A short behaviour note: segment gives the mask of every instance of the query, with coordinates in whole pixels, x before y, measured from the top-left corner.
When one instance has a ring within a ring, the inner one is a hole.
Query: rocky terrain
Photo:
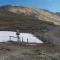
[[[1,6],[0,9],[0,31],[16,31],[17,28],[18,30],[19,28],[20,32],[25,32],[34,34],[34,35],[44,42],[52,43],[53,44],[60,45],[60,18],[57,14],[44,9],[32,8],[32,7],[18,6],[7,5],[5,6]]]
[[[5,43],[7,42],[3,43],[0,43],[0,60],[60,60],[60,46],[56,46],[49,44],[42,44],[35,46],[26,46],[20,45],[22,46],[16,45],[14,42],[13,44],[10,42]]]

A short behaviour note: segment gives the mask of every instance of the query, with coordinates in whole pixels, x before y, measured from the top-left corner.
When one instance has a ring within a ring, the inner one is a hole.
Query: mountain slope
[[[23,14],[30,16],[34,16],[40,19],[41,20],[49,21],[54,23],[60,25],[60,17],[58,16],[56,16],[58,15],[51,12],[47,11],[49,10],[39,9],[34,8],[19,6],[21,7],[17,6],[13,6],[9,8],[8,7],[8,11],[13,13],[20,14],[22,13]]]
[[[44,23],[45,25],[49,25],[54,23],[52,23],[52,21],[50,21],[50,22],[46,21],[47,19],[45,19],[45,16],[43,16],[43,14],[40,14],[40,11],[37,11],[36,9],[33,8],[30,8],[30,7],[23,7],[23,6],[3,6],[3,7],[0,7],[0,26],[7,26],[8,27],[9,26],[21,27],[22,26],[24,28],[24,27],[31,27],[31,28],[36,28],[37,29],[38,28],[38,29],[41,29],[42,26],[43,26]],[[42,11],[41,11],[42,12]],[[40,17],[41,17],[41,18]],[[50,23],[51,22],[51,23]],[[45,26],[46,27],[46,26]]]
[[[60,44],[60,40],[59,42],[60,38],[60,34],[58,34],[60,31],[60,17],[58,15],[47,10],[42,9],[38,9],[29,7],[20,6],[16,6],[6,5],[8,6],[4,6],[0,7],[0,32],[2,30],[6,31],[4,30],[8,31],[6,30],[10,31],[8,30],[12,31],[16,31],[17,28],[21,29],[20,30],[20,32],[29,32],[33,34],[40,39],[45,42],[53,43],[56,44]]]

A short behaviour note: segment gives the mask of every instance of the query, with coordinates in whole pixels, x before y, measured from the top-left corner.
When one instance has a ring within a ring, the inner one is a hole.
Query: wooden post
[[[11,41],[11,36],[9,36],[9,40]]]
[[[22,44],[23,42],[23,36],[22,38]]]
[[[17,37],[17,42],[19,46],[20,42],[20,40],[19,42],[20,38],[20,36],[19,38],[20,33],[18,28],[16,33]]]
[[[27,44],[29,47],[28,37],[27,39]]]
[[[20,40],[19,35],[17,35],[17,39],[18,45],[20,43],[19,38]]]

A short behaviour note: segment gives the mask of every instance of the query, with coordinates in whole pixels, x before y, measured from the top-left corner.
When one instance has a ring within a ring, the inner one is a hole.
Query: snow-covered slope
[[[6,31],[0,31],[0,42],[9,41],[9,39],[10,37],[8,36],[14,36],[12,37],[11,38],[12,41],[17,41],[17,40],[16,32]],[[20,36],[19,34],[21,42],[23,37],[23,41],[26,42],[27,42],[27,37],[28,39],[29,44],[30,42],[33,43],[44,43],[42,41],[37,38],[33,35],[28,33],[20,33]],[[15,36],[16,38],[14,38]]]

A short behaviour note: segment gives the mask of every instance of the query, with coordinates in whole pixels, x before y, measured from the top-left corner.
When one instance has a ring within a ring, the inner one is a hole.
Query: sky
[[[0,6],[3,5],[16,5],[29,6],[37,8],[40,8],[49,10],[53,12],[60,12],[60,0],[0,0]]]

